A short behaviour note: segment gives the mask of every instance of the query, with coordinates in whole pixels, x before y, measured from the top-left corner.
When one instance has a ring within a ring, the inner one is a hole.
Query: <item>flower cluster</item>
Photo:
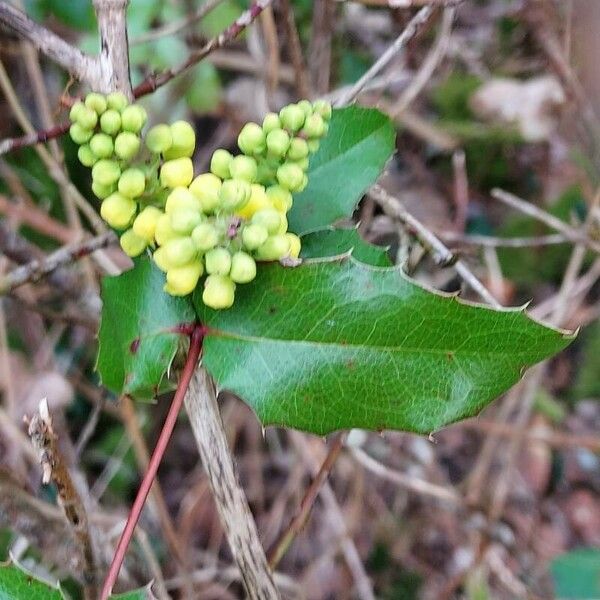
[[[304,101],[286,106],[278,113],[268,113],[261,126],[255,123],[246,123],[237,138],[241,154],[234,156],[222,148],[213,153],[209,172],[194,177],[191,158],[196,142],[193,127],[185,121],[153,126],[146,134],[142,146],[140,133],[146,121],[145,110],[118,93],[105,96],[93,92],[71,109],[71,138],[80,145],[78,156],[83,164],[92,168],[92,190],[102,201],[100,214],[111,227],[123,231],[120,238],[121,247],[132,258],[151,248],[156,265],[166,273],[165,292],[181,297],[194,291],[201,277],[206,274],[202,297],[205,304],[215,309],[229,308],[233,304],[236,285],[251,282],[256,276],[256,260],[276,260],[299,257],[300,239],[288,230],[286,214],[292,206],[292,194],[306,187],[309,155],[318,149],[320,140],[327,132],[331,109],[329,103]]]

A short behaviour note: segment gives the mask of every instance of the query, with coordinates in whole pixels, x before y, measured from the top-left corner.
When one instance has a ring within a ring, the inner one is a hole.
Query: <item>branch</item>
[[[63,514],[58,507],[35,497],[30,494],[7,472],[0,468],[0,526],[4,528],[10,528],[26,538],[41,554],[45,560],[66,570],[79,580],[84,567],[84,561],[81,548],[75,537],[73,530],[66,522]]]
[[[501,308],[501,304],[493,297],[487,289],[471,271],[464,262],[451,251],[426,227],[422,223],[409,213],[399,200],[390,195],[386,190],[379,185],[373,185],[368,193],[383,209],[385,213],[408,226],[413,234],[414,233],[426,250],[430,251],[440,265],[452,265],[456,271],[462,278],[483,300],[495,308]]]
[[[141,34],[130,40],[130,46],[142,44],[160,39],[160,38],[173,35],[195,23],[200,20],[225,0],[207,0],[186,16],[178,20],[174,20],[167,23],[148,32]]]
[[[517,210],[543,223],[552,229],[560,232],[569,241],[582,244],[594,252],[600,252],[600,243],[588,237],[587,232],[583,228],[578,229],[571,226],[560,219],[538,207],[532,203],[521,199],[515,195],[497,188],[491,191],[492,197]]]
[[[307,489],[302,500],[298,511],[287,527],[272,546],[268,553],[269,566],[274,569],[279,563],[281,559],[287,551],[294,539],[303,528],[308,520],[310,512],[322,486],[326,482],[327,478],[337,459],[344,445],[345,433],[341,432],[335,436],[327,455],[320,467],[318,472]]]
[[[70,122],[66,122],[44,130],[37,131],[17,138],[7,138],[0,141],[0,156],[11,151],[35,144],[42,143],[61,136],[69,131]]]
[[[80,51],[46,28],[37,24],[24,13],[5,1],[0,1],[0,23],[21,37],[27,40],[52,60],[64,68],[81,81],[85,81],[91,84],[95,79],[97,72],[97,65],[96,60]]]
[[[101,600],[107,600],[110,595],[115,584],[129,544],[142,511],[147,497],[151,489],[167,445],[175,427],[180,410],[198,362],[202,346],[203,335],[200,326],[195,326],[192,331],[190,337],[190,344],[185,364],[177,388],[147,469],[129,514],[124,528],[122,532],[112,561],[101,591]]]
[[[5,294],[30,281],[37,281],[58,268],[90,254],[116,241],[116,235],[110,231],[101,235],[62,247],[46,257],[34,260],[13,270],[0,280],[0,295]]]
[[[126,20],[126,12],[129,0],[93,0],[97,18],[100,40],[100,53],[98,59],[99,80],[95,90],[104,93],[109,93],[115,91],[121,91],[131,99],[132,95],[129,66],[129,55]]]
[[[166,70],[160,73],[152,75],[147,78],[133,90],[134,97],[138,98],[154,91],[164,85],[190,68],[195,65],[214,50],[220,48],[224,45],[232,40],[236,37],[259,16],[262,11],[272,3],[272,0],[256,0],[239,18],[220,34],[192,53],[184,62],[177,66]]]
[[[57,438],[54,432],[51,417],[49,413],[47,399],[42,399],[39,405],[39,411],[30,418],[28,431],[32,444],[37,451],[42,469],[42,483],[46,485],[52,482],[55,486],[57,491],[59,504],[62,508],[65,516],[73,530],[82,550],[83,560],[83,575],[85,582],[85,597],[91,600],[96,596],[94,558],[86,510],[57,444]]]
[[[185,405],[218,510],[224,530],[234,557],[240,570],[248,598],[252,600],[276,600],[280,597],[273,580],[250,508],[237,476],[218,409],[214,384],[204,368],[198,368],[190,384],[189,391],[185,398]]]
[[[411,19],[403,31],[393,43],[353,86],[342,94],[337,100],[336,105],[342,106],[351,102],[358,95],[368,82],[376,76],[383,68],[387,66],[400,50],[412,39],[419,33],[428,22],[435,10],[430,6],[425,6]]]

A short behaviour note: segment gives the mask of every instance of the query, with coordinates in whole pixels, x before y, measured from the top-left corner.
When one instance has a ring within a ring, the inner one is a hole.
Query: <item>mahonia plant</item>
[[[142,135],[147,119],[146,111],[138,104],[130,103],[122,93],[116,92],[105,96],[94,92],[72,106],[70,136],[79,145],[78,158],[82,164],[92,169],[92,191],[102,200],[100,215],[111,227],[121,232],[120,244],[126,254],[135,258],[151,248],[154,262],[166,275],[165,292],[175,296],[184,296],[193,292],[205,273],[202,301],[212,309],[227,309],[233,305],[236,285],[252,282],[256,275],[256,261],[293,260],[298,258],[301,247],[299,236],[288,231],[287,213],[292,205],[292,194],[306,188],[309,155],[317,151],[321,139],[327,132],[332,112],[331,105],[324,101],[310,102],[306,100],[285,106],[280,112],[267,114],[262,125],[247,122],[236,139],[242,154],[234,156],[225,149],[217,149],[212,156],[209,172],[194,177],[192,158],[196,142],[194,128],[186,121],[155,125]]]

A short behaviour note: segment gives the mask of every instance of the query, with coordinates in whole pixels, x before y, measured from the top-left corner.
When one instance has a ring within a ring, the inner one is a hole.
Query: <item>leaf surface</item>
[[[31,574],[15,564],[7,563],[9,564],[0,564],[0,600],[63,600],[63,596],[59,589],[37,579]]]
[[[350,216],[364,193],[377,179],[394,150],[395,131],[390,119],[378,110],[353,106],[334,110],[328,133],[322,141],[319,150],[311,157],[308,172],[308,185],[304,191],[294,196],[294,203],[288,217],[290,230],[300,235],[332,224],[341,218]]]
[[[473,415],[517,381],[527,367],[563,349],[573,337],[530,320],[521,308],[497,311],[424,289],[394,268],[373,268],[349,258],[309,261],[294,269],[274,264],[263,264],[253,285],[237,286],[235,307],[226,311],[211,311],[195,298],[200,320],[209,328],[204,343],[204,364],[222,389],[229,389],[248,403],[265,425],[275,424],[321,434],[354,427],[377,430],[392,429],[428,433],[450,423]]]
[[[195,321],[195,314],[189,299],[170,296],[163,291],[164,275],[148,258],[136,259],[134,268],[116,277],[104,277],[102,285],[103,308],[99,337],[99,351],[97,365],[103,384],[117,394],[126,393],[141,398],[152,398],[156,393],[174,358],[181,336],[177,331],[177,326]]]
[[[302,239],[301,258],[316,258],[333,257],[349,253],[358,261],[375,266],[391,266],[392,264],[385,248],[370,244],[361,238],[356,228],[339,229],[327,228],[303,235]]]

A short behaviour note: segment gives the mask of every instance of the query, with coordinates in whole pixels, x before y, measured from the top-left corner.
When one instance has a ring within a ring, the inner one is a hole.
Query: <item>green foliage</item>
[[[307,234],[302,237],[302,247],[300,256],[306,259],[310,258],[333,257],[351,252],[353,257],[358,261],[375,266],[383,267],[393,265],[385,249],[365,242],[360,236],[356,228],[340,229],[328,228]]]
[[[0,566],[0,600],[63,600],[64,598],[58,587],[53,587],[37,579],[31,574],[27,572],[20,567],[11,563]]]
[[[234,311],[214,312],[195,300],[200,320],[210,328],[204,343],[204,364],[222,388],[231,390],[251,405],[264,425],[277,424],[321,434],[342,428],[397,429],[428,433],[461,418],[471,416],[517,381],[525,368],[564,348],[571,338],[530,320],[522,310],[496,311],[463,303],[455,297],[430,292],[406,278],[399,269],[372,268],[348,258],[308,262],[293,270],[274,264],[260,270],[255,285],[242,287]]]
[[[0,600],[69,600],[69,596],[58,586],[53,586],[40,580],[17,564],[8,563],[0,566]],[[155,600],[149,585],[144,588],[116,595],[111,595],[109,600]]]
[[[377,110],[351,106],[347,108],[334,110],[328,135],[324,138],[318,151],[310,160],[308,175],[308,185],[304,191],[294,196],[294,204],[289,214],[290,230],[300,234],[331,225],[341,218],[350,216],[365,191],[375,182],[394,150],[395,135],[393,126],[389,118]]]
[[[588,600],[600,597],[600,550],[593,548],[583,548],[568,552],[554,559],[551,564],[550,569],[554,583],[556,598],[560,600]]]
[[[140,398],[153,398],[176,353],[180,337],[176,330],[177,326],[194,320],[194,313],[190,302],[185,299],[173,297],[163,292],[164,277],[148,259],[137,259],[133,269],[117,277],[108,277],[103,280],[102,291],[103,307],[99,338],[99,351],[97,365],[103,385],[117,393],[128,393]]]

